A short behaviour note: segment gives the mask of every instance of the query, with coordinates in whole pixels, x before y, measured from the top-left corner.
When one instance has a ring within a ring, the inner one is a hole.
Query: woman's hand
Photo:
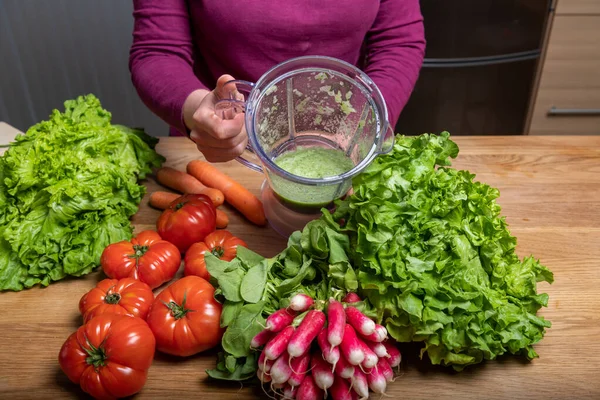
[[[216,87],[213,91],[197,90],[191,93],[186,100],[183,107],[183,115],[185,124],[191,132],[190,137],[196,144],[199,150],[209,162],[223,162],[231,160],[242,154],[248,141],[244,122],[244,114],[240,113],[231,119],[222,119],[215,112],[215,106],[218,100],[229,98],[229,93],[235,89],[234,85],[226,85],[226,82],[233,80],[231,75],[223,75],[218,79]]]

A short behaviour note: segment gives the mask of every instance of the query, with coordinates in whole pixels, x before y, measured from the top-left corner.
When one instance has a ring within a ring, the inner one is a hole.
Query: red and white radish
[[[364,354],[364,359],[362,363],[361,364],[364,368],[369,369],[373,368],[377,365],[378,359],[378,357],[373,350],[372,350],[361,340],[359,339],[357,340]]]
[[[293,311],[288,310],[286,307],[275,312],[269,316],[266,320],[266,330],[274,332],[279,332],[291,324],[294,319],[297,315],[297,313]]]
[[[285,385],[283,392],[283,398],[286,399],[295,399],[298,391],[298,386],[291,386],[289,383]]]
[[[352,292],[348,292],[344,297],[342,300],[343,303],[348,303],[348,304],[360,302],[361,300],[359,296],[356,293]]]
[[[284,352],[273,364],[269,372],[270,373],[273,384],[282,384],[288,381],[292,373],[290,365],[289,353]]]
[[[344,311],[343,305],[339,302],[332,298],[329,301],[327,312],[327,319],[328,323],[327,332],[327,339],[331,346],[339,346],[342,341],[344,333],[344,329],[346,324],[346,315]]]
[[[366,316],[359,310],[356,307],[350,306],[345,309],[347,320],[350,324],[360,335],[364,335],[368,336],[375,332],[375,322]]]
[[[289,342],[295,330],[294,326],[288,326],[281,331],[272,339],[267,343],[264,349],[265,358],[269,360],[275,360],[285,352],[287,348]]]
[[[375,330],[372,334],[368,335],[361,335],[363,339],[365,339],[374,342],[380,342],[384,341],[387,337],[387,329],[381,325],[377,324],[375,326]]]
[[[252,339],[250,344],[251,348],[258,348],[264,345],[275,336],[275,332],[265,329],[264,329],[256,335]]]
[[[324,391],[317,386],[311,374],[308,374],[302,382],[298,389],[296,395],[296,399],[301,400],[324,400]]]
[[[387,340],[389,341],[384,341],[383,344],[385,346],[388,353],[390,357],[387,360],[389,364],[392,368],[399,366],[401,362],[401,355],[400,350],[396,347],[395,342]]]
[[[367,377],[365,373],[361,370],[357,368],[354,374],[351,378],[352,386],[353,390],[362,398],[369,398],[369,389]]]
[[[373,368],[370,373],[366,374],[369,387],[372,391],[378,394],[382,394],[385,393],[387,385],[387,381],[384,375],[377,368]]]
[[[309,351],[303,355],[299,357],[292,358],[290,362],[291,374],[287,382],[292,386],[299,386],[305,377],[308,372],[311,358]]]
[[[395,341],[389,340],[386,328],[376,323],[352,305],[345,305],[331,297],[328,302],[316,301],[301,292],[292,297],[288,308],[279,310],[267,318],[266,328],[253,338],[251,344],[253,348],[265,347],[259,357],[257,375],[262,383],[271,382],[271,389],[278,398],[308,400],[321,400],[327,397],[328,391],[333,399],[350,400],[369,397],[369,389],[378,394],[384,394],[388,383],[394,380],[393,368],[401,363],[401,355]],[[342,302],[353,303],[362,301],[355,293],[348,293]],[[327,303],[326,314],[319,309]]]
[[[340,358],[340,351],[338,346],[332,348],[327,339],[327,328],[323,328],[319,334],[317,338],[317,342],[322,352],[323,358],[329,363],[333,366],[332,370],[334,369]]]
[[[340,377],[335,377],[333,384],[330,389],[329,393],[330,393],[333,400],[352,400],[356,399],[356,393],[351,390],[348,382]]]
[[[311,371],[315,382],[318,387],[322,389],[326,392],[329,387],[333,384],[334,376],[331,370],[331,366],[324,360],[320,354],[314,353],[311,357]]]
[[[386,357],[390,357],[385,346],[381,343],[379,343],[368,341],[364,341],[364,342],[379,358]]]
[[[377,364],[377,368],[379,372],[383,375],[388,383],[393,381],[394,379],[394,373],[391,367],[388,362],[385,358],[380,358]]]
[[[308,295],[302,293],[298,293],[291,298],[289,308],[294,311],[298,312],[302,312],[306,311],[314,304],[314,300]]]
[[[355,367],[348,362],[345,358],[346,357],[340,357],[339,361],[338,362],[335,366],[335,371],[336,375],[346,379],[350,379],[354,375],[355,369]]]
[[[326,319],[325,314],[319,310],[311,310],[306,315],[292,336],[288,344],[287,350],[291,357],[298,357],[307,352],[312,342],[317,336],[323,327]]]
[[[271,376],[267,373],[259,369],[257,371],[257,376],[262,383],[267,383],[271,381]]]
[[[340,345],[341,354],[350,364],[355,365],[359,365],[364,361],[365,355],[363,350],[357,338],[355,330],[348,323],[345,326],[343,339]]]
[[[264,350],[260,355],[258,361],[258,368],[265,372],[269,372],[274,362],[274,360],[270,360],[266,359]]]

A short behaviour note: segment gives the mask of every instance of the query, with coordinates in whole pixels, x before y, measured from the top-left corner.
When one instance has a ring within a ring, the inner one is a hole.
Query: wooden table
[[[535,347],[541,357],[531,362],[509,356],[456,373],[417,359],[417,346],[407,346],[404,350],[403,374],[388,389],[392,397],[410,399],[565,399],[600,398],[600,137],[455,137],[462,151],[454,165],[475,172],[478,179],[501,189],[500,202],[513,234],[518,237],[518,255],[523,256],[533,253],[555,273],[554,285],[541,284],[539,289],[550,294],[550,306],[541,313],[554,323],[543,341]],[[82,323],[77,309],[79,298],[103,277],[99,271],[80,279],[70,279],[52,284],[47,288],[35,288],[16,293],[0,293],[0,399],[46,398],[51,399],[84,397],[79,388],[69,382],[58,366],[57,355],[63,341]],[[261,392],[254,386],[208,382],[204,370],[215,365],[215,351],[181,360],[158,354],[149,374],[148,382],[136,399],[228,398],[243,399],[256,397]],[[284,248],[286,242],[270,229],[251,226],[228,208],[231,219],[230,230],[247,241],[251,248],[266,256],[272,256]],[[199,155],[188,140],[181,138],[163,138],[157,150],[168,158],[167,165],[183,169],[188,161]],[[257,194],[262,177],[234,162],[219,166]],[[148,207],[146,198],[133,221],[137,231],[153,227],[159,212]],[[146,184],[150,191],[158,187],[150,178]]]

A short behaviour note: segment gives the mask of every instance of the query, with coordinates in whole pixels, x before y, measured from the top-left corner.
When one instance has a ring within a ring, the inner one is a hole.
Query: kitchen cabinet
[[[580,14],[600,14],[600,1],[596,0],[560,0],[556,6],[556,11],[557,15]]]
[[[544,57],[540,66],[539,83],[532,99],[528,133],[536,135],[561,134],[580,135],[600,134],[600,2],[593,0],[559,0],[548,36]]]

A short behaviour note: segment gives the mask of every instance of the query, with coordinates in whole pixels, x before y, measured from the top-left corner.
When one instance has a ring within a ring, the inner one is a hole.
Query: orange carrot
[[[173,201],[181,196],[180,194],[162,191],[156,191],[151,193],[149,201],[150,206],[161,210],[165,210],[171,203]]]
[[[151,194],[149,201],[150,206],[162,210],[166,209],[171,203],[173,201],[181,196],[180,194],[162,191],[156,191]],[[229,218],[226,213],[216,208],[216,228],[226,228],[229,222]]]
[[[217,207],[223,204],[224,198],[223,193],[218,189],[207,187],[194,177],[184,172],[168,167],[163,167],[158,170],[156,177],[157,181],[161,184],[184,194],[206,194],[212,201],[214,206]]]
[[[216,209],[216,227],[219,228],[225,228],[227,227],[229,222],[229,218],[226,213],[218,209]]]
[[[199,160],[193,160],[187,164],[187,173],[191,175],[207,186],[218,189],[224,194],[225,200],[243,214],[250,221],[258,225],[265,225],[266,221],[263,206],[260,200],[246,189],[242,185],[207,162]]]

